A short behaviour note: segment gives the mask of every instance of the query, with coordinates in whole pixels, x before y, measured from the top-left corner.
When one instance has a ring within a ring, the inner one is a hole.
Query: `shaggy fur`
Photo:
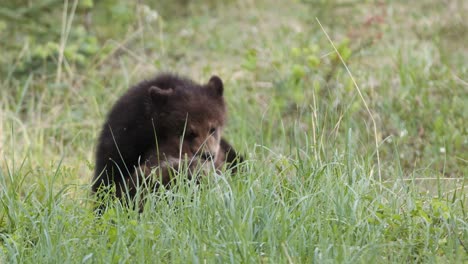
[[[147,173],[154,167],[167,168],[178,168],[177,164],[183,156],[191,160],[202,161],[213,160],[216,168],[222,167],[224,163],[228,163],[228,168],[234,168],[241,159],[229,143],[220,137],[225,123],[226,109],[223,93],[223,84],[220,78],[216,76],[211,77],[208,83],[203,85],[198,84],[189,79],[170,74],[162,74],[151,80],[144,81],[130,89],[116,102],[107,117],[98,140],[96,155],[96,164],[92,188],[92,192],[96,192],[101,188],[116,186],[116,194],[119,199],[123,197],[123,190],[130,188],[130,196],[134,195],[131,189],[137,173],[136,169],[141,164],[140,172]],[[163,170],[162,182],[158,183],[166,186],[170,180],[168,170]]]

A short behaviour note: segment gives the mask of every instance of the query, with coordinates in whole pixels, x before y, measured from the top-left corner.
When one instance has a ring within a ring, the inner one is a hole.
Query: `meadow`
[[[468,263],[468,48],[468,2],[463,0],[443,1],[253,0],[197,1],[134,1],[114,0],[6,1],[0,8],[0,215],[0,263]],[[110,106],[131,86],[162,71],[175,72],[205,83],[213,73],[223,78],[229,116],[224,135],[247,159],[237,174],[213,173],[204,177],[200,185],[189,182],[153,194],[141,214],[110,199],[110,208],[99,218],[93,212],[94,197],[90,193],[96,140]]]

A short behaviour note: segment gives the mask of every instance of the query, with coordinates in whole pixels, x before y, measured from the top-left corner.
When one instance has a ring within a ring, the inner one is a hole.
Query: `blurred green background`
[[[229,83],[233,126],[249,127],[238,136],[246,146],[259,142],[252,131],[262,118],[258,113],[268,108],[274,113],[265,123],[290,122],[285,126],[298,128],[310,112],[314,94],[321,113],[330,112],[326,117],[333,140],[325,148],[335,149],[349,132],[338,125],[344,121],[354,129],[352,137],[362,153],[375,153],[375,136],[380,145],[383,163],[388,159],[393,167],[395,155],[399,156],[399,167],[407,174],[422,168],[431,170],[428,174],[441,173],[445,176],[454,177],[466,174],[467,132],[466,125],[467,115],[467,21],[463,18],[468,5],[463,1],[429,1],[410,3],[403,1],[179,1],[117,1],[113,0],[57,1],[5,1],[0,8],[0,41],[2,53],[0,66],[3,124],[8,124],[17,118],[25,127],[51,126],[33,117],[40,111],[43,116],[54,108],[69,109],[66,113],[58,113],[51,120],[63,120],[67,131],[47,135],[56,139],[61,137],[60,148],[68,146],[63,140],[70,141],[84,132],[86,147],[91,145],[104,115],[112,102],[129,86],[160,71],[172,71],[203,81],[213,74],[219,74]],[[374,135],[370,117],[349,77],[315,18],[322,23],[354,75],[375,120],[378,135]],[[8,132],[3,132],[3,142],[8,142]],[[263,136],[280,131],[265,131]],[[78,127],[66,128],[70,122]],[[64,155],[53,151],[52,155]],[[90,106],[83,110],[83,104]]]

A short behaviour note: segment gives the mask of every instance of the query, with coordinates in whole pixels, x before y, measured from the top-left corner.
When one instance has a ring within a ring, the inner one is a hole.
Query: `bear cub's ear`
[[[172,88],[166,89],[162,89],[156,86],[151,86],[148,91],[151,98],[154,103],[165,103],[173,92],[173,90]]]
[[[214,75],[210,78],[210,79],[208,83],[208,88],[212,90],[216,96],[223,96],[223,83],[221,79],[218,76]]]

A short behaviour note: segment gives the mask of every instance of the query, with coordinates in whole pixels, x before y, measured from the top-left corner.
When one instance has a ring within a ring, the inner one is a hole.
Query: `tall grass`
[[[198,262],[287,262],[298,263],[321,262],[438,262],[461,262],[466,255],[461,242],[466,238],[467,221],[464,215],[466,196],[462,190],[436,199],[415,189],[416,181],[395,180],[384,185],[374,179],[372,162],[350,152],[336,151],[333,158],[325,160],[313,153],[313,146],[299,146],[292,142],[290,151],[280,154],[260,145],[255,148],[255,153],[237,175],[213,174],[205,178],[200,185],[185,183],[168,190],[161,191],[151,196],[142,214],[129,210],[115,201],[100,219],[93,214],[88,196],[70,198],[70,194],[77,191],[75,186],[53,187],[64,173],[60,167],[49,175],[41,196],[36,188],[31,188],[20,167],[16,171],[8,170],[1,183],[2,193],[2,247],[4,261],[9,263],[50,262],[169,262],[173,263]]]

